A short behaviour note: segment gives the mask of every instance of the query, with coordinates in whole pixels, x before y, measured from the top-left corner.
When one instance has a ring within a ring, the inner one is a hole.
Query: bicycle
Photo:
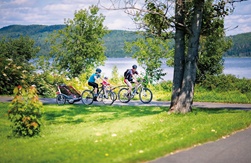
[[[116,93],[112,91],[114,89],[111,87],[110,86],[108,90],[107,88],[105,92],[105,86],[101,83],[102,85],[103,86],[99,87],[99,93],[98,91],[97,101],[101,101],[106,105],[111,105],[113,104],[117,97]],[[81,97],[82,95],[82,103],[86,105],[91,105],[93,103],[94,99],[94,87],[92,90],[88,89],[87,89],[83,91]]]
[[[137,89],[136,86],[133,87],[131,92],[132,93],[128,94],[128,88],[129,90],[128,86],[126,89],[125,87],[120,89],[118,93],[118,99],[121,100],[119,101],[123,103],[127,103],[132,99],[133,99],[136,94],[139,94],[139,99],[140,99],[142,103],[150,103],[152,100],[153,95],[152,94],[151,90],[149,88],[145,87],[143,83],[145,81],[140,81],[138,87],[137,85]]]

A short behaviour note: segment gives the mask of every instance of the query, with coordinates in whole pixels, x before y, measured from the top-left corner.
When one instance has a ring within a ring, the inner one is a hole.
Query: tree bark
[[[185,52],[185,30],[183,25],[184,25],[185,16],[184,13],[185,4],[183,0],[177,0],[175,10],[175,19],[177,23],[175,25],[176,30],[175,35],[175,48],[174,63],[174,67],[173,84],[171,100],[170,111],[173,110],[175,110],[181,89],[183,76],[184,72],[184,68]]]
[[[194,4],[194,8],[191,26],[192,27],[188,30],[192,33],[189,35],[188,48],[188,52],[185,59],[185,64],[179,66],[183,67],[181,68],[177,66],[174,66],[174,70],[173,89],[170,109],[169,112],[184,113],[190,112],[192,111],[192,107],[194,94],[194,90],[196,75],[197,61],[198,57],[199,41],[203,11],[204,0],[195,0]],[[181,56],[181,51],[180,49],[176,49],[176,47],[183,46],[181,41],[178,38],[177,32],[180,33],[179,29],[176,28],[176,34],[177,38],[175,40],[175,44],[177,44],[175,47],[175,59],[179,60],[180,58],[180,61],[175,61],[175,63],[179,63],[178,62],[182,63],[183,61],[180,56]],[[181,83],[180,87],[177,86]],[[179,78],[183,75],[181,79]],[[185,55],[185,51],[183,54]],[[176,75],[175,77],[175,73],[177,73]],[[179,0],[176,1],[179,2]]]

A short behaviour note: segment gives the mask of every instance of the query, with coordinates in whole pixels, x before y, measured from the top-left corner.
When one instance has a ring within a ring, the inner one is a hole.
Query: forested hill
[[[21,36],[25,36],[27,35],[36,41],[35,45],[41,47],[40,49],[39,55],[44,55],[42,54],[48,53],[50,45],[45,41],[49,39],[49,34],[50,34],[55,30],[59,30],[65,27],[65,25],[53,25],[49,26],[41,25],[10,25],[12,26],[7,26],[0,29],[0,39],[4,37],[8,37],[15,38]],[[104,41],[106,48],[105,56],[110,57],[130,57],[133,55],[124,52],[124,43],[125,41],[130,42],[136,40],[137,37],[140,37],[135,33],[137,32],[118,30],[112,30],[108,34],[104,36]]]
[[[55,30],[59,30],[65,27],[65,25],[53,25],[49,26],[41,25],[26,25],[28,26],[20,25],[9,25],[11,26],[7,26],[0,29],[0,36],[5,35],[3,36],[10,37],[19,37],[21,35],[25,36],[26,35],[31,36],[38,35],[44,33],[50,33],[54,31]]]
[[[251,57],[251,32],[247,33],[244,33],[232,36],[229,37],[232,37],[233,43],[233,47],[226,52],[225,56],[242,57]]]
[[[65,25],[53,25],[49,26],[41,25],[10,25],[0,29],[0,39],[4,37],[9,37],[14,38],[18,37],[22,35],[25,36],[27,35],[36,41],[36,46],[40,46],[41,48],[39,55],[42,55],[49,52],[49,45],[46,41],[49,35],[55,30],[59,30],[65,27]],[[110,57],[129,57],[133,54],[124,53],[124,41],[130,42],[135,40],[140,36],[135,32],[131,31],[115,30],[111,30],[110,33],[104,36],[104,40],[106,48],[105,56]],[[233,40],[233,46],[230,50],[226,52],[224,56],[239,57],[251,57],[251,31],[250,33],[238,34],[239,35],[230,36]]]

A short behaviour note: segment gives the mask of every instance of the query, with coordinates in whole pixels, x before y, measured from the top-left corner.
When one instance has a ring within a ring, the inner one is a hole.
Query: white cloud
[[[109,27],[108,28],[113,30],[114,29],[131,30],[135,30],[135,25],[131,19],[127,14],[120,10],[112,10],[106,11],[108,10],[105,10],[101,11],[106,18],[104,22],[105,26]]]
[[[244,2],[236,3],[234,4],[235,8],[234,12],[230,15],[225,17],[225,28],[227,28],[226,34],[229,35],[235,35],[241,33],[251,32],[251,12],[250,7],[251,9],[251,3],[247,1],[242,1]],[[236,27],[238,28],[235,28]]]
[[[118,19],[114,19],[109,21],[109,19],[105,21],[106,26],[108,26],[110,30],[111,29],[117,29],[130,30],[128,29],[132,30],[135,30],[135,26],[133,22],[128,18],[127,20],[126,18],[122,19],[116,18]]]

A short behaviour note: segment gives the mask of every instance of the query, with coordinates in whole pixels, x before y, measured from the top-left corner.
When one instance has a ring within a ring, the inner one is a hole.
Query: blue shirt
[[[101,75],[95,73],[91,75],[88,81],[89,82],[95,82],[96,79],[97,78],[101,77],[99,76]],[[95,78],[95,77],[96,77],[96,78]]]

